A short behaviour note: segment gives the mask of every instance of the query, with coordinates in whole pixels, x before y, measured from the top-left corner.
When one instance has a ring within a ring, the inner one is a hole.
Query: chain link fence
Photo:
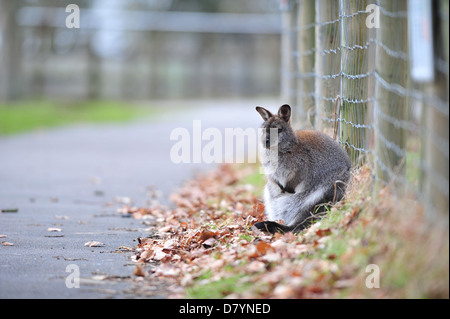
[[[382,0],[374,2],[369,0],[283,0],[281,4],[283,19],[282,46],[282,98],[293,106],[295,115],[293,123],[296,128],[314,128],[328,133],[336,138],[347,151],[355,168],[367,162],[372,169],[376,189],[388,185],[397,194],[413,193],[425,206],[429,216],[443,216],[448,226],[449,200],[449,95],[448,91],[449,69],[448,59],[449,45],[448,41],[449,33],[448,0],[431,1],[413,0]]]

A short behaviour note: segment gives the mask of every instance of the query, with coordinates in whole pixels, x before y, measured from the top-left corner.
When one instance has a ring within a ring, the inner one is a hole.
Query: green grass
[[[23,101],[5,104],[6,103],[0,103],[0,135],[8,135],[28,131],[77,123],[95,123],[118,122],[123,122],[138,118],[152,115],[157,111],[152,108],[145,108],[120,102],[102,101],[68,102],[61,102],[46,100],[37,100],[33,101]]]
[[[222,278],[216,281],[210,281],[203,284],[201,283],[203,279],[209,279],[211,275],[211,272],[208,273],[209,276],[203,276],[197,279],[198,284],[195,285],[187,289],[186,294],[187,298],[198,299],[220,299],[232,293],[238,293],[246,291],[251,288],[254,284],[246,280],[247,276],[246,274],[241,274],[231,275],[227,277]]]

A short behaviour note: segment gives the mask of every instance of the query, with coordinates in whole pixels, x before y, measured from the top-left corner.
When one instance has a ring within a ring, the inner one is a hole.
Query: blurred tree
[[[19,98],[21,85],[20,84],[21,60],[22,56],[21,47],[21,33],[17,25],[15,17],[22,4],[23,0],[17,0],[13,1],[9,0],[0,0],[0,29],[1,33],[0,42],[1,53],[0,84],[0,97],[6,100],[14,100]]]

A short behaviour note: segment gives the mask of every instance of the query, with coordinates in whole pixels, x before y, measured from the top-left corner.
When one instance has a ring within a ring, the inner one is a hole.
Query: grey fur
[[[297,233],[309,225],[311,220],[320,212],[325,210],[320,204],[337,202],[343,198],[350,176],[351,163],[346,152],[329,136],[318,131],[294,131],[290,124],[291,107],[286,104],[280,107],[276,116],[262,107],[255,108],[265,121],[262,125],[263,133],[260,141],[267,150],[260,159],[265,170],[267,181],[264,191],[264,199],[268,221],[256,223],[256,227],[262,230],[272,232],[285,232],[290,231]],[[272,221],[283,220],[284,225]],[[273,134],[274,128],[279,134]]]

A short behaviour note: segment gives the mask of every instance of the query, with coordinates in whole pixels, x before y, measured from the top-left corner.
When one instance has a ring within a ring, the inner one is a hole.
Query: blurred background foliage
[[[56,0],[1,0],[1,60],[0,99],[7,100],[40,98],[80,100],[136,100],[232,97],[275,96],[279,93],[280,29],[279,5],[277,0],[133,0],[129,1],[119,0],[66,1]],[[70,29],[65,26],[66,5],[76,3],[80,8],[80,29]]]
[[[280,95],[280,43],[281,19],[278,0],[47,0],[0,0],[0,134],[12,133],[36,127],[82,121],[119,119],[124,120],[147,114],[141,106],[138,112],[129,102],[140,101],[260,97],[272,97]],[[72,13],[64,11],[69,4],[77,4],[80,9],[80,28],[66,28],[66,18]],[[156,103],[148,103],[147,111],[152,108]]]

